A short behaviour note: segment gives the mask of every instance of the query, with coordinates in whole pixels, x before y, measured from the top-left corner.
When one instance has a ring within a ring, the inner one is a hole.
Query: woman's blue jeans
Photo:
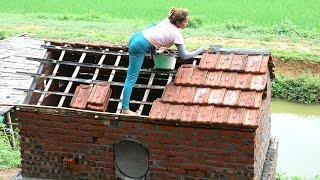
[[[136,33],[130,38],[129,43],[129,64],[127,74],[125,81],[123,90],[122,109],[129,109],[129,103],[132,92],[133,87],[135,84],[138,78],[144,59],[146,52],[150,52],[151,46],[151,45],[145,37],[144,38],[142,34],[143,33],[140,32]]]

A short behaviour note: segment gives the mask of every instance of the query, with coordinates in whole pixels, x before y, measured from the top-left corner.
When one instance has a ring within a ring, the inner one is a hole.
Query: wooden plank
[[[15,90],[23,91],[28,92],[41,93],[51,94],[55,95],[64,96],[73,97],[74,94],[72,93],[66,93],[54,91],[46,91],[46,92],[39,90],[24,89],[20,88],[12,88]],[[148,105],[152,105],[152,102],[148,102],[132,100],[131,99],[130,103],[141,104]],[[122,100],[115,98],[110,98],[110,101],[120,102]]]
[[[116,59],[114,66],[114,67],[118,67],[119,64],[121,59],[121,55],[120,54],[124,51],[122,50],[121,50],[118,52],[119,54]],[[114,81],[113,80],[114,76],[116,72],[116,70],[112,70],[109,77],[108,82]]]
[[[146,89],[146,90],[143,97],[142,101],[147,101],[147,99],[149,95],[150,91],[150,89]],[[155,73],[152,73],[150,76],[150,78],[148,82],[148,85],[152,85],[155,75]],[[145,105],[141,104],[138,110],[138,114],[140,115],[142,113],[144,106]]]
[[[76,76],[77,76],[80,69],[80,66],[76,66],[76,67],[71,77],[72,78],[76,78]],[[69,81],[65,90],[63,91],[66,93],[68,93],[70,90],[73,84],[73,81]],[[66,96],[62,96],[59,102],[58,107],[62,107],[65,100]],[[83,62],[86,56],[86,53],[83,53],[80,58],[79,61],[80,65]],[[84,48],[87,49],[88,49],[88,47]]]
[[[96,50],[88,49],[78,48],[68,47],[66,43],[66,45],[62,46],[64,47],[51,45],[49,46],[41,46],[47,49],[54,50],[60,50],[65,51],[67,50],[71,52],[89,53],[96,54],[114,55],[119,55],[119,52],[117,51],[110,51]],[[130,53],[126,52],[122,52],[121,56],[122,55],[127,55]],[[120,50],[123,51],[123,50],[124,49]],[[148,54],[149,53],[145,54],[148,55]]]
[[[125,67],[116,67],[113,65],[107,65],[103,64],[99,65],[100,64],[84,63],[72,62],[71,60],[65,59],[63,60],[65,61],[58,61],[54,59],[47,59],[35,58],[27,57],[27,60],[31,61],[44,62],[56,64],[60,64],[74,66],[86,67],[100,69],[117,70],[122,71],[126,71],[129,69]],[[155,73],[161,75],[166,75],[170,74],[175,75],[177,71],[173,70],[161,70],[153,68],[147,68],[145,69],[141,69],[140,73],[142,74],[146,74]]]
[[[45,88],[44,91],[48,91],[49,90],[52,83],[53,79],[49,79],[49,81],[45,84]],[[52,77],[56,76],[57,73],[60,66],[59,64],[56,64],[51,76],[54,76]],[[38,101],[37,105],[41,105],[46,95],[44,92],[40,97]],[[63,50],[60,55],[58,61],[62,61],[64,57],[66,50]],[[65,47],[67,46],[66,44]]]
[[[17,72],[17,74],[26,74],[32,76],[39,77],[47,79],[54,79],[67,81],[80,82],[80,83],[95,84],[100,82],[104,82],[106,81],[96,80],[87,79],[79,78],[73,78],[61,76],[53,76],[42,74],[29,73],[21,72]],[[154,89],[164,89],[164,86],[152,85],[152,86],[141,84],[135,84],[134,87],[137,88]],[[115,82],[110,82],[111,85],[119,86],[123,86],[124,84],[125,83]]]
[[[100,69],[98,68],[96,68],[94,74],[92,78],[92,80],[96,80],[98,76]],[[104,53],[99,60],[98,64],[100,67],[103,63],[105,59],[106,55]],[[109,49],[108,49],[106,49],[102,52],[109,51]]]

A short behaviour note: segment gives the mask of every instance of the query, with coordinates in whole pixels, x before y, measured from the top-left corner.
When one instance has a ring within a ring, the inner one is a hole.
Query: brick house
[[[50,41],[43,46],[47,51],[45,58],[29,58],[29,60],[42,62],[37,74],[30,74],[35,78],[23,105],[16,106],[17,115],[20,126],[22,166],[22,175],[28,177],[63,179],[210,179],[274,179],[277,153],[268,154],[277,151],[277,142],[271,137],[270,126],[271,79],[273,75],[271,54],[258,51],[234,51],[230,50],[206,53],[200,57],[185,61],[177,59],[176,70],[156,70],[149,54],[147,54],[130,102],[134,110],[140,110],[141,114],[137,116],[121,115],[119,111],[122,88],[128,64],[128,55],[126,47],[58,42]],[[91,91],[79,88],[84,84],[91,86],[107,82],[111,93],[103,103],[107,103],[106,110],[92,109],[87,105]],[[72,108],[73,101],[85,105]]]

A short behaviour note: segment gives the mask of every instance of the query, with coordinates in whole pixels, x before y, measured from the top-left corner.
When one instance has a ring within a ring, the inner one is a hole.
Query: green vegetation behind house
[[[272,83],[272,96],[275,98],[282,99],[286,99],[290,101],[294,101],[299,102],[310,104],[311,103],[319,103],[320,99],[320,77],[315,77],[309,76],[303,75],[305,76],[295,77],[291,77],[279,76],[274,79]]]
[[[5,123],[4,125],[1,121],[0,124],[0,169],[16,168],[17,167],[20,165],[21,158],[20,157],[20,148],[12,149],[9,142],[9,138],[6,132]]]
[[[164,1],[154,0],[145,1],[141,0],[110,0],[106,1],[98,0],[72,0],[68,1],[56,0],[49,0],[45,1],[35,0],[24,1],[16,0],[3,0],[0,9],[0,34],[7,37],[27,32],[44,39],[106,43],[125,44],[134,32],[142,29],[149,24],[157,22],[167,16],[168,10],[172,7],[184,7],[190,9],[190,20],[189,27],[184,32],[187,47],[193,49],[214,44],[221,44],[227,47],[260,48],[266,48],[286,59],[304,57],[302,59],[319,60],[320,54],[320,23],[319,19],[320,3],[316,0],[303,1],[299,0],[258,1],[252,0],[239,1],[235,0],[226,1],[222,0],[200,0],[196,1],[188,0],[183,1],[177,0]]]

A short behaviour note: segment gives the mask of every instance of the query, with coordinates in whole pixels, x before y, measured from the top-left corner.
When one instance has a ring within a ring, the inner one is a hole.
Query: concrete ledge
[[[275,180],[277,160],[278,154],[278,140],[274,137],[272,137],[270,141],[270,142],[264,165],[262,174],[261,179],[264,180]]]

